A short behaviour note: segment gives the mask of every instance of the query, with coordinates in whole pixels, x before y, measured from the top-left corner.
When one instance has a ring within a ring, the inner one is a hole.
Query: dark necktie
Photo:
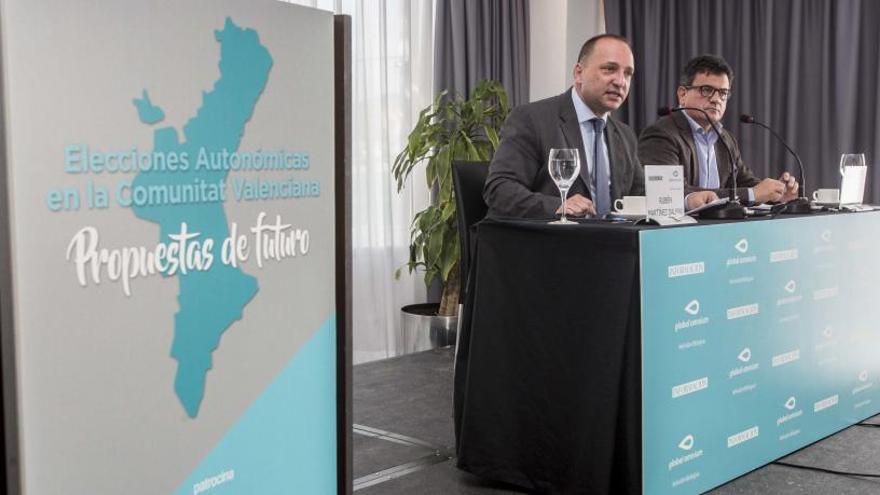
[[[605,147],[605,141],[603,135],[605,121],[599,118],[590,119],[594,129],[593,164],[593,182],[595,194],[593,202],[599,218],[610,212],[609,169]]]

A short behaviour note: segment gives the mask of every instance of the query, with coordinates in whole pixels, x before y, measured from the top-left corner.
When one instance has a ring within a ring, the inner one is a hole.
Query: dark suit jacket
[[[641,133],[638,152],[641,163],[648,165],[683,165],[687,193],[704,189],[699,187],[699,166],[692,129],[686,118],[680,111],[660,118]],[[737,194],[744,202],[749,200],[747,189],[761,182],[743,162],[738,144],[734,137],[724,129],[721,129],[721,138],[730,148],[737,166]],[[727,197],[733,186],[730,171],[730,156],[720,140],[715,143],[715,152],[722,189],[715,190],[719,197]]]
[[[561,95],[517,107],[510,114],[502,130],[500,143],[491,162],[483,193],[484,198],[490,209],[490,214],[514,217],[551,218],[561,203],[559,192],[547,169],[550,148],[579,148],[582,168],[587,167],[585,149],[570,89]],[[609,117],[607,121],[606,136],[611,174],[611,201],[626,195],[644,195],[644,173],[637,156],[637,138],[630,127]],[[577,194],[590,198],[589,187],[579,176],[569,190],[569,196]]]

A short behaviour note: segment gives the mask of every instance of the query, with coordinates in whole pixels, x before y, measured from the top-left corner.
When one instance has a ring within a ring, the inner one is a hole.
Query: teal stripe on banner
[[[336,494],[336,456],[335,317],[330,317],[312,337],[261,396],[256,400],[202,463],[176,490],[175,495],[280,494]]]

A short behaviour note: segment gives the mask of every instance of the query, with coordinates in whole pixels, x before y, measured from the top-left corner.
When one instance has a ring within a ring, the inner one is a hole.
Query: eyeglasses
[[[710,85],[703,85],[699,86],[685,86],[687,90],[696,89],[700,91],[700,95],[708,99],[713,97],[713,95],[717,92],[721,99],[721,100],[725,101],[730,97],[731,90],[726,88],[716,88]]]

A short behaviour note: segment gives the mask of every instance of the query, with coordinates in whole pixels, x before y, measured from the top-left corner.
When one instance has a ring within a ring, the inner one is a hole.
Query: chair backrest
[[[460,288],[460,301],[464,301],[465,292],[472,255],[473,241],[470,234],[470,227],[484,218],[489,208],[483,200],[483,188],[488,172],[489,162],[475,162],[457,161],[452,164],[452,170],[455,194],[457,220],[460,243],[460,271],[461,277]]]

